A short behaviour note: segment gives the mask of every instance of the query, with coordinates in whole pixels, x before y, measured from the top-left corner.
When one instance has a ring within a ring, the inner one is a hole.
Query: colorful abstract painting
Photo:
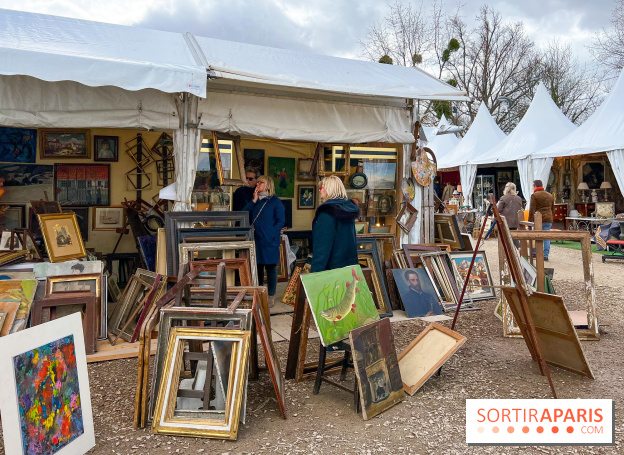
[[[338,269],[301,275],[301,278],[323,345],[328,346],[349,337],[349,331],[375,321],[379,320],[379,315],[359,264]]]
[[[84,428],[73,334],[13,357],[13,362],[17,391],[23,454],[53,454],[84,433]]]

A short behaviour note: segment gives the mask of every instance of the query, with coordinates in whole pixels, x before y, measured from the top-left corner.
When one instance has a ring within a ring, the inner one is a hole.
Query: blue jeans
[[[275,295],[276,291],[277,281],[277,264],[257,264],[259,286],[264,286],[264,269],[266,269],[267,275],[267,279],[268,295],[271,296]]]
[[[549,256],[551,241],[548,240],[543,242],[544,250],[544,257],[548,259]],[[542,223],[542,230],[547,231],[551,230],[552,224],[553,223]]]

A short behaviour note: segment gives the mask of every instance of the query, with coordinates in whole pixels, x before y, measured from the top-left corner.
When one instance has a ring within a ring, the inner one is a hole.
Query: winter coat
[[[280,257],[281,230],[285,224],[285,212],[283,204],[279,198],[275,196],[268,197],[270,198],[260,199],[254,203],[253,200],[246,204],[242,211],[249,211],[250,221],[254,227],[254,236],[255,240],[257,264],[266,264],[270,265],[279,263]]]
[[[358,262],[355,222],[359,214],[359,207],[349,199],[330,199],[318,207],[312,224],[313,238],[313,255],[311,267],[311,273],[334,269],[357,264]]]
[[[536,190],[531,196],[529,214],[529,221],[534,222],[534,212],[539,211],[542,215],[542,223],[553,223],[554,201],[554,197],[542,188]]]
[[[522,210],[522,199],[518,196],[514,194],[506,194],[500,198],[497,207],[501,215],[505,217],[508,227],[512,229],[517,229],[519,225],[518,222],[518,211]]]
[[[253,201],[253,198],[255,190],[255,186],[253,187],[242,186],[235,190],[233,197],[233,211],[243,211],[245,206],[251,201]]]

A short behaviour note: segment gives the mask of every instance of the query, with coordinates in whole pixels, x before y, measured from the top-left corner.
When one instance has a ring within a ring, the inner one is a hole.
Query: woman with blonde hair
[[[497,207],[501,215],[505,217],[508,226],[510,230],[517,230],[519,225],[518,216],[518,211],[522,211],[522,199],[517,195],[516,186],[513,182],[508,182],[504,189],[504,194],[498,201]],[[519,241],[514,241],[517,247],[519,247]]]
[[[257,181],[252,201],[248,202],[242,210],[249,212],[251,224],[254,228],[254,233],[259,285],[264,285],[264,272],[266,268],[269,302],[271,308],[274,304],[277,282],[277,268],[280,258],[281,230],[285,224],[285,210],[281,201],[275,194],[274,180],[266,176],[260,176]]]
[[[349,199],[342,181],[337,176],[330,176],[323,179],[319,184],[320,195],[323,202],[317,209],[312,225],[313,237],[313,255],[311,267],[311,272],[318,272],[358,264],[355,222],[359,215],[359,209],[356,203]]]

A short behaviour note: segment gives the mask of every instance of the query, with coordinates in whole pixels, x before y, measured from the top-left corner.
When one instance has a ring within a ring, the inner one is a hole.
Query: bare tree
[[[611,28],[604,28],[597,33],[592,44],[588,46],[590,51],[596,60],[612,71],[620,71],[624,66],[624,0],[614,0],[615,6],[610,20],[611,24]]]

